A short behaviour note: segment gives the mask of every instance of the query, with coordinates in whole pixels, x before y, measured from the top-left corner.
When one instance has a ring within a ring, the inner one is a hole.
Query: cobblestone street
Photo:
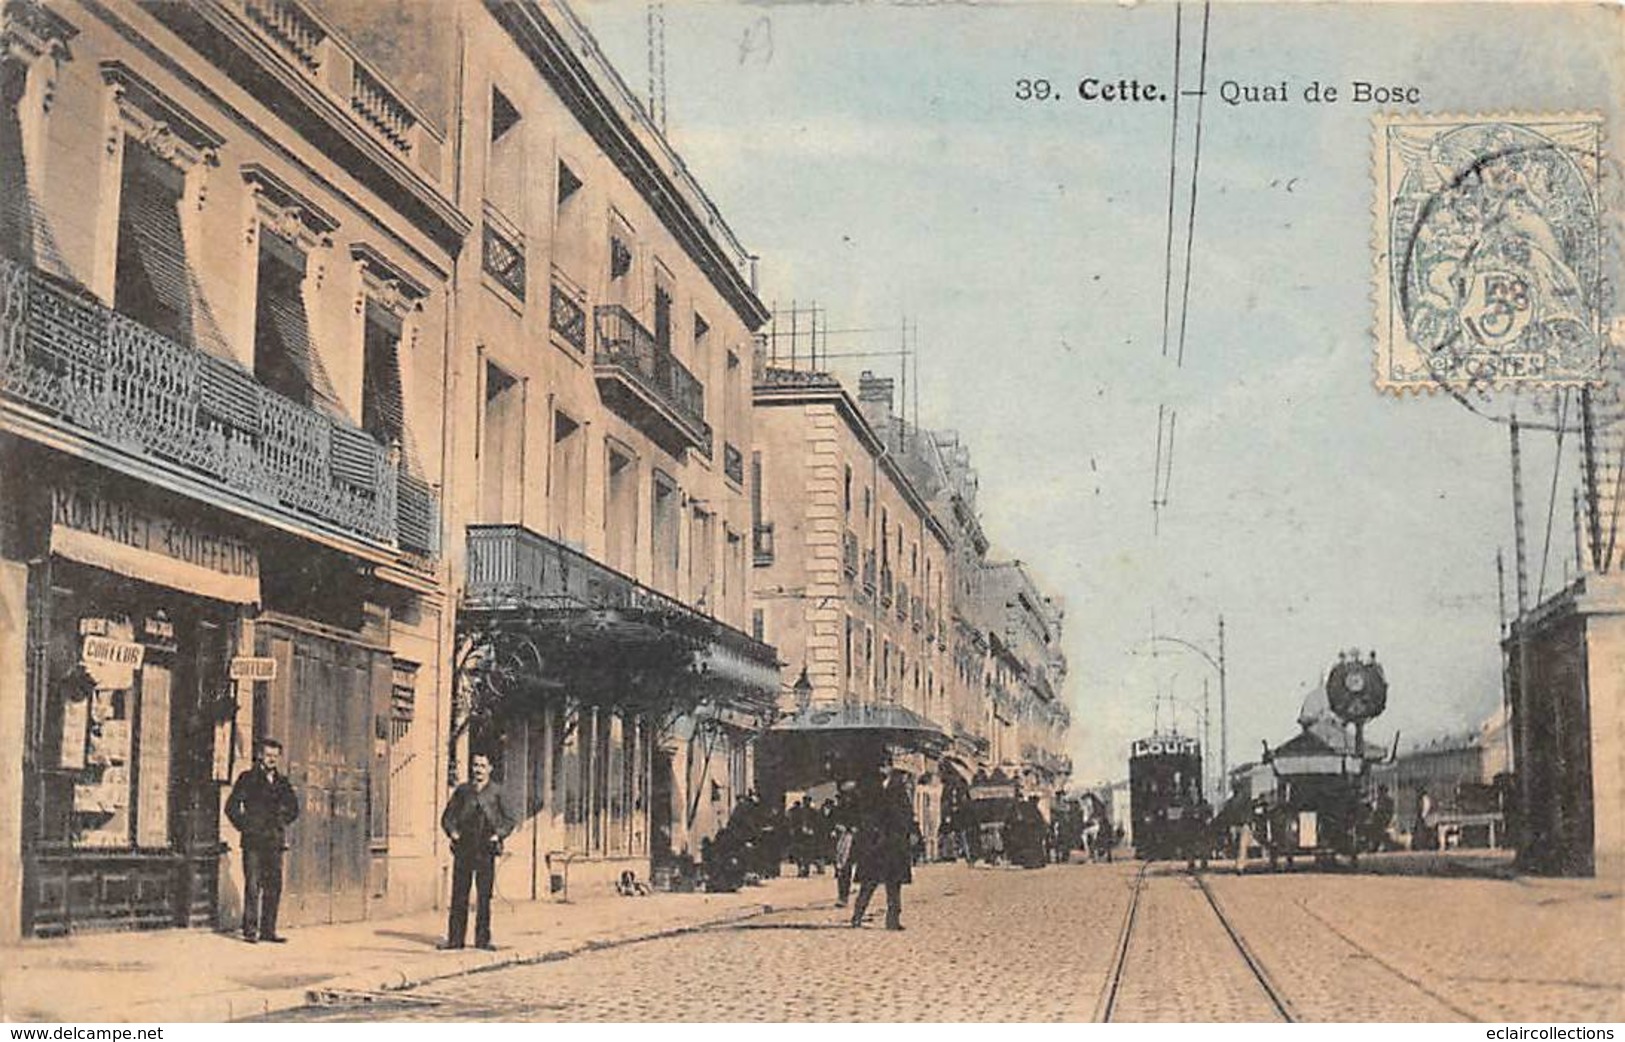
[[[1622,1017],[1621,900],[1595,883],[1312,874],[1205,876],[1212,903],[1196,880],[1168,865],[1156,865],[1140,880],[1137,864],[1052,866],[1041,871],[928,867],[905,892],[904,933],[881,930],[879,896],[864,931],[846,927],[844,909],[780,912],[728,926],[443,981],[367,1005],[308,1009],[280,1018],[305,1021],[387,1020],[680,1021],[1019,1021],[1146,1020],[1225,1021],[1299,1020],[1608,1020]],[[1125,943],[1125,920],[1137,886],[1142,888]]]

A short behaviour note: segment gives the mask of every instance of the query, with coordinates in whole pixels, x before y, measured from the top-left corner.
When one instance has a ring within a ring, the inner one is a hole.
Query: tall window
[[[605,510],[605,548],[607,564],[630,575],[635,568],[637,513],[637,469],[633,455],[611,446],[607,451],[606,497]]]
[[[488,362],[485,366],[485,385],[480,446],[480,500],[483,520],[491,524],[513,520],[517,514],[520,491],[522,424],[523,420],[523,386],[519,380],[499,367]]]
[[[853,499],[852,493],[853,489],[853,471],[851,465],[847,464],[844,468],[843,487],[843,506],[845,515],[850,517],[852,511]]]
[[[491,94],[490,138],[486,175],[486,198],[512,220],[523,222],[523,196],[525,184],[525,166],[523,120],[517,108],[501,91],[493,88]]]
[[[634,283],[634,240],[631,228],[618,213],[612,213],[610,219],[609,252],[609,271],[610,279],[605,298],[610,302],[634,309],[640,302]]]
[[[552,534],[559,541],[580,545],[583,528],[584,476],[586,434],[578,422],[563,412],[555,412],[553,422],[549,497]]]
[[[404,413],[398,352],[402,331],[400,317],[370,301],[364,312],[364,334],[362,426],[379,441],[387,445],[403,441]]]
[[[716,602],[714,553],[713,549],[714,517],[709,512],[696,508],[693,513],[689,562],[690,600],[698,608],[713,615],[718,615],[721,606]]]
[[[115,276],[115,309],[175,341],[189,345],[193,342],[190,283],[180,218],[180,205],[184,187],[184,173],[139,143],[127,138],[124,145]],[[303,257],[299,256],[293,286],[296,292],[303,275]]]
[[[657,346],[663,351],[669,353],[672,348],[672,293],[666,285],[657,285],[654,298],[654,336]]]
[[[676,483],[664,473],[656,471],[652,479],[651,540],[654,586],[668,593],[674,593],[678,574],[679,552],[679,527],[678,489]]]
[[[316,399],[312,374],[314,358],[303,292],[306,269],[306,256],[297,246],[266,228],[261,228],[257,279],[254,375],[269,388],[301,404],[310,405]]]

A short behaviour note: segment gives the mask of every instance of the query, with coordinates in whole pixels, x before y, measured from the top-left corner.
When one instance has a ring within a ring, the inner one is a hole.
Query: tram
[[[1172,733],[1139,739],[1132,743],[1129,763],[1130,801],[1135,855],[1144,861],[1191,856],[1207,840],[1207,808],[1202,795],[1202,755],[1199,741]]]

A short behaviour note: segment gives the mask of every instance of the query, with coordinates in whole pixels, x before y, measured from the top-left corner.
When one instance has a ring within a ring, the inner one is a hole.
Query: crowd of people
[[[887,888],[887,928],[900,929],[901,885],[911,881],[912,864],[923,852],[906,774],[894,770],[883,784],[878,776],[842,783],[833,797],[817,802],[801,797],[784,809],[765,806],[754,792],[739,800],[722,830],[701,843],[701,861],[706,887],[711,892],[732,892],[749,883],[779,876],[786,861],[793,864],[800,878],[833,871],[840,906],[850,901],[853,882],[858,884],[852,925],[860,925],[876,887]]]

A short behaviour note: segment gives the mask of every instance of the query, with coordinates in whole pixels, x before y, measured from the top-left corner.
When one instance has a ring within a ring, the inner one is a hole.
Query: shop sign
[[[1004,784],[986,784],[974,785],[970,787],[970,799],[975,800],[1011,799],[1017,797],[1019,793],[1018,787],[1012,783]]]
[[[121,690],[133,686],[135,673],[141,666],[146,648],[142,644],[118,640],[106,636],[88,635],[83,638],[81,661],[99,689]]]
[[[266,657],[240,657],[230,659],[229,670],[229,678],[233,680],[268,681],[276,678],[276,662],[274,658]]]
[[[56,487],[52,489],[52,551],[63,556],[137,578],[239,603],[252,603],[258,601],[259,562],[256,550],[245,542],[202,523],[185,521],[154,512],[129,501],[110,497],[95,489]]]

